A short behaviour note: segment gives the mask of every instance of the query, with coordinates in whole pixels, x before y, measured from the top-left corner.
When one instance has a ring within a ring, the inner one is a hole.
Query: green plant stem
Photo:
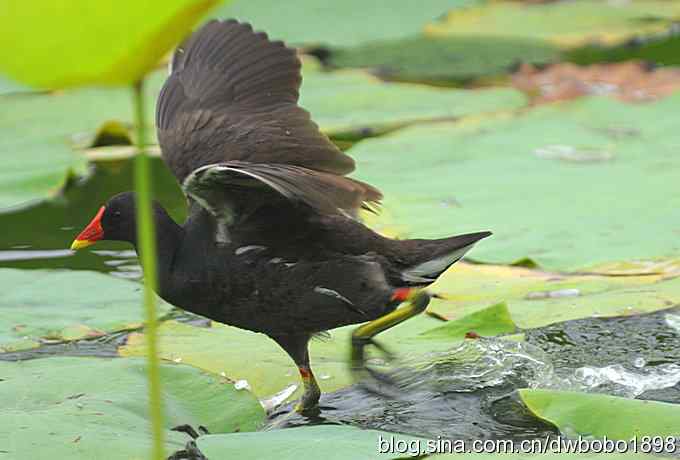
[[[149,388],[149,410],[152,426],[153,444],[152,459],[157,460],[164,460],[163,418],[158,350],[156,301],[155,290],[157,283],[156,250],[155,230],[152,215],[150,165],[150,160],[145,150],[146,132],[143,81],[139,80],[133,87],[137,152],[135,159],[134,176],[136,195],[137,231],[137,239],[144,276],[144,300],[146,327],[145,332],[148,353],[147,360],[147,372]]]

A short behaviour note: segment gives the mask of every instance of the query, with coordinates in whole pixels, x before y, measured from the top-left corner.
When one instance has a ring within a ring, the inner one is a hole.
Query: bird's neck
[[[182,243],[184,236],[184,231],[163,209],[154,209],[153,213],[155,228],[157,271],[159,279],[163,278],[171,271],[176,254]],[[133,242],[136,251],[141,260],[142,257],[142,250],[138,240]]]

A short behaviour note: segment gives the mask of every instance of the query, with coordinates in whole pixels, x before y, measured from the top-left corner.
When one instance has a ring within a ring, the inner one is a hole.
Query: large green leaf
[[[632,438],[673,436],[677,438],[680,422],[680,409],[678,405],[653,401],[643,401],[605,395],[550,390],[522,389],[519,393],[523,401],[535,415],[557,426],[562,433],[570,436],[581,435],[590,437],[628,440]],[[673,445],[677,450],[677,445]]]
[[[527,5],[517,2],[491,2],[477,6],[452,10],[443,22],[429,24],[425,32],[434,35],[521,37],[548,41],[567,47],[574,47],[590,43],[607,44],[617,44],[636,36],[653,34],[666,31],[680,14],[680,3],[655,0],[635,0],[627,2],[604,2],[596,0],[577,0],[566,2],[552,2],[544,4]]]
[[[242,460],[258,460],[262,459],[291,460],[300,458],[302,452],[313,453],[313,457],[329,460],[344,460],[350,458],[354,460],[391,459],[402,458],[406,453],[389,452],[389,443],[398,440],[404,443],[404,446],[425,447],[425,440],[406,435],[373,430],[363,430],[349,426],[321,425],[263,432],[202,436],[197,440],[197,444],[202,453],[209,458],[221,459],[238,458]]]
[[[61,340],[70,340],[101,335],[106,332],[141,326],[143,317],[139,306],[141,299],[139,284],[94,272],[75,272],[42,270],[28,271],[9,269],[0,269],[0,288],[4,294],[0,297],[0,350],[13,348],[13,342],[29,340],[35,342],[42,338]],[[166,303],[158,307],[161,314],[168,311],[170,307]]]
[[[213,16],[221,18],[232,17],[251,22],[257,29],[266,31],[271,37],[288,41],[294,44],[344,46],[357,44],[375,40],[399,38],[415,34],[421,30],[424,25],[444,14],[450,9],[475,3],[475,0],[429,0],[425,2],[415,2],[408,0],[399,0],[364,2],[360,0],[349,0],[337,2],[320,2],[313,0],[293,0],[283,3],[272,2],[267,0],[236,0],[219,9]]]
[[[0,397],[0,443],[7,458],[54,459],[148,459],[151,441],[147,411],[148,403],[145,363],[141,360],[129,359],[49,358],[15,363],[0,362],[0,373],[2,377]],[[182,365],[162,365],[161,370],[165,407],[165,436],[167,450],[178,450],[191,438],[169,429],[186,423],[197,429],[200,425],[215,433],[253,430],[263,421],[263,411],[256,399],[248,391],[235,389],[231,382]]]
[[[139,80],[156,65],[161,57],[187,34],[195,24],[218,0],[149,0],[142,2],[131,0],[103,1],[92,3],[85,0],[59,1],[37,0],[29,2],[3,2],[0,6],[0,71],[17,81],[44,88],[60,88],[88,84],[129,84]]]
[[[680,98],[679,94],[649,105],[631,106],[604,98],[593,98],[535,109],[518,117],[481,118],[457,124],[436,124],[411,127],[380,138],[365,140],[349,150],[358,161],[358,177],[381,188],[385,195],[385,211],[375,225],[403,237],[439,237],[469,231],[492,230],[495,236],[481,242],[469,256],[483,262],[510,263],[530,259],[550,270],[578,270],[614,261],[676,257],[680,254],[677,230],[680,226],[680,197],[675,176],[680,168],[675,146],[680,142],[680,131],[675,129],[674,114]]]
[[[468,332],[473,332],[481,336],[492,336],[516,332],[516,326],[511,317],[506,303],[499,303],[483,309],[482,309],[461,318],[455,321],[449,321],[444,325],[429,330],[422,333],[421,336],[431,338],[440,338],[463,339]]]

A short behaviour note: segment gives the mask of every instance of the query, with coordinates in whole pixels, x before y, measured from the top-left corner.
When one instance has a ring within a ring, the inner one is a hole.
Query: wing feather
[[[181,183],[191,171],[208,164],[236,160],[258,163],[274,163],[289,164],[339,175],[347,174],[354,169],[354,161],[340,150],[321,132],[305,110],[297,105],[301,81],[300,62],[294,49],[287,48],[281,41],[270,41],[265,33],[255,33],[250,25],[231,21],[210,21],[178,48],[173,57],[171,74],[161,91],[157,106],[157,129],[164,160]]]
[[[376,205],[381,197],[380,192],[367,184],[339,176],[290,165],[278,164],[257,164],[235,161],[204,166],[191,173],[182,184],[186,194],[216,210],[220,207],[223,200],[221,194],[215,195],[214,190],[226,190],[232,187],[256,189],[266,186],[294,204],[307,206],[316,212],[324,214],[352,214],[364,201]]]
[[[359,207],[374,209],[381,197],[380,192],[371,186],[343,176],[354,169],[354,160],[339,150],[318,128],[307,111],[297,105],[301,82],[300,63],[295,50],[287,47],[281,41],[271,41],[263,32],[254,32],[250,25],[230,20],[209,22],[185,41],[175,52],[171,64],[171,73],[161,91],[157,106],[156,124],[163,158],[183,186],[186,193],[217,213],[220,208],[230,208],[229,215],[235,215],[237,209],[247,214],[263,197],[240,193],[251,190],[256,194],[263,185],[283,196],[292,203],[304,205],[319,213],[341,213],[355,214]],[[250,202],[250,209],[247,203],[234,203],[235,199]],[[234,194],[234,187],[242,187],[241,192]]]

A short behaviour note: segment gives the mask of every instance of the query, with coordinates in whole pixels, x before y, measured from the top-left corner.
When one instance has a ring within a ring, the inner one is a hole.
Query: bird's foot
[[[321,391],[310,368],[306,366],[299,366],[298,368],[304,387],[304,391],[302,396],[296,405],[294,411],[303,415],[310,412],[318,412],[318,403],[321,395]]]
[[[316,390],[305,387],[305,391],[300,399],[294,407],[292,411],[287,412],[283,411],[277,414],[271,414],[270,421],[264,429],[264,431],[286,428],[300,423],[300,420],[320,420],[321,409],[318,403],[320,396],[320,391],[317,385]]]
[[[392,389],[396,389],[397,385],[393,378],[386,372],[379,371],[368,365],[365,350],[368,345],[373,346],[382,353],[385,361],[390,361],[394,359],[395,355],[378,342],[369,337],[361,337],[353,335],[352,340],[351,363],[351,371],[355,378],[362,383],[365,388],[373,393],[392,397],[394,392]]]
[[[359,378],[368,390],[380,394],[391,397],[395,396],[399,385],[390,374],[378,371],[368,366],[365,349],[369,344],[380,351],[387,361],[394,361],[395,355],[374,339],[377,334],[391,328],[424,311],[429,303],[431,296],[427,291],[409,288],[401,288],[394,291],[392,301],[408,302],[407,306],[395,310],[377,319],[359,327],[353,332],[351,340],[351,370],[354,375]],[[365,377],[369,377],[373,384],[367,384]]]

